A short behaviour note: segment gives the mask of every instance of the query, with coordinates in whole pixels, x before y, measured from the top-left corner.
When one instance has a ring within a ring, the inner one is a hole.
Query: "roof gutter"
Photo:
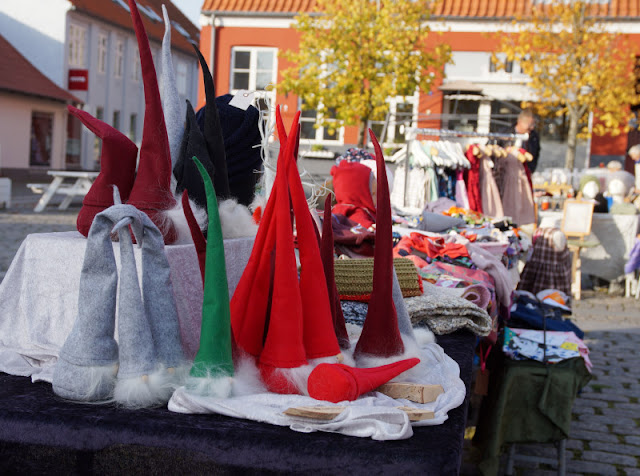
[[[219,16],[251,17],[280,18],[292,18],[301,13],[306,13],[304,12],[277,12],[255,11],[221,11],[217,10],[213,11],[209,10],[203,10],[201,14],[214,17]],[[312,16],[318,16],[318,12],[305,12]]]

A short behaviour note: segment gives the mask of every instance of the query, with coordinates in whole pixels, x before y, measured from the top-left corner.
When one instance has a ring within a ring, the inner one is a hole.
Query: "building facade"
[[[498,39],[489,33],[507,28],[514,16],[526,14],[533,0],[510,2],[495,0],[444,0],[438,2],[430,22],[431,31],[442,33],[432,40],[450,45],[452,49],[452,62],[444,67],[444,81],[432,91],[421,91],[410,97],[389,98],[390,110],[385,136],[386,146],[402,143],[405,137],[404,126],[408,117],[413,117],[413,126],[494,132],[514,124],[522,101],[536,99],[527,85],[529,78],[521,72],[518,63],[508,64],[505,71],[497,71],[491,62],[491,55],[498,45]],[[261,91],[268,84],[275,84],[275,90],[265,94],[283,107],[284,115],[291,118],[300,105],[296,96],[280,94],[277,87],[281,72],[291,66],[279,53],[298,47],[298,34],[292,27],[297,12],[311,12],[315,4],[314,0],[267,1],[263,0],[205,0],[201,14],[201,48],[212,68],[219,94],[246,89]],[[631,41],[640,48],[640,0],[623,0],[606,4],[600,1],[598,15],[612,30],[626,33]],[[357,127],[346,127],[331,134],[321,128],[314,129],[315,112],[302,112],[302,136],[308,147],[343,150],[357,142]],[[579,144],[576,157],[576,167],[583,167],[589,159],[592,164],[613,158],[623,159],[633,137],[623,134],[619,136],[594,137],[592,141]],[[551,120],[540,125],[543,153],[541,164],[563,164],[567,144],[561,133],[563,125]],[[383,124],[371,124],[376,132],[382,132]],[[204,102],[202,89],[199,93],[199,105]]]
[[[144,117],[144,94],[137,43],[127,1],[121,0],[22,0],[18,2],[1,2],[0,7],[0,29],[17,50],[57,86],[74,94],[83,109],[121,131],[139,145],[141,140]],[[171,2],[159,0],[139,0],[138,4],[149,38],[157,73],[161,77],[160,53],[164,27],[161,5],[165,3],[172,23],[172,51],[178,89],[183,99],[196,100],[198,87],[198,63],[190,42],[199,42],[199,31]],[[65,143],[62,151],[58,151],[50,165],[40,166],[68,169],[99,169],[100,141],[82,125],[79,120],[65,112]],[[17,167],[38,168],[38,166],[22,161]]]

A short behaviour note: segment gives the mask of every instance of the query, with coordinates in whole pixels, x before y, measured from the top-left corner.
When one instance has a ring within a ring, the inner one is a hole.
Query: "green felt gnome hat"
[[[206,258],[200,346],[190,373],[191,377],[229,380],[234,373],[232,355],[229,294],[225,262],[225,255],[217,200],[211,178],[202,164],[197,158],[192,157],[204,182],[208,214],[208,232],[206,250]],[[212,388],[207,393],[219,393],[218,389]]]

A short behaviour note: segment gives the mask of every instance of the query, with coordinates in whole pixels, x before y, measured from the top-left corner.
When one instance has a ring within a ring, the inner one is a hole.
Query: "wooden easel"
[[[575,200],[565,200],[563,210],[563,216],[561,229],[567,238],[567,244],[569,249],[572,253],[572,267],[571,271],[572,279],[572,295],[576,300],[580,300],[581,296],[581,266],[580,253],[583,248],[588,248],[597,246],[598,242],[584,240],[591,232],[594,204],[592,201]]]

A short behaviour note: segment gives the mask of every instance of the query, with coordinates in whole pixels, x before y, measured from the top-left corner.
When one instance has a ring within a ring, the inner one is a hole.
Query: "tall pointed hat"
[[[274,206],[274,217],[276,228],[275,256],[273,286],[272,290],[268,326],[264,344],[259,360],[261,364],[279,368],[292,368],[307,364],[303,335],[302,302],[298,280],[298,274],[293,241],[293,230],[291,220],[290,195],[287,184],[287,158],[292,152],[292,142],[289,137],[283,154],[279,157],[276,178],[278,186],[278,192]],[[299,112],[291,127],[290,138],[296,131]]]
[[[338,292],[335,280],[334,259],[334,247],[331,206],[332,197],[330,193],[325,199],[324,210],[323,230],[321,241],[321,252],[324,270],[329,296],[329,302],[331,309],[334,330],[340,346],[343,349],[350,349],[350,343]]]
[[[196,121],[196,116],[191,104],[187,99],[187,120],[178,159],[174,168],[173,173],[176,179],[176,193],[182,193],[183,190],[188,190],[190,199],[194,201],[198,206],[206,209],[207,205],[207,201],[204,183],[192,157],[198,157],[199,161],[209,176],[213,178],[214,170],[214,166],[210,159],[205,139]]]
[[[102,146],[100,164],[100,172],[83,201],[83,205],[77,217],[77,230],[87,238],[94,216],[113,205],[113,185],[117,187],[123,200],[127,200],[134,182],[138,148],[128,137],[119,131],[102,121],[95,118],[88,113],[72,106],[67,105],[69,112],[79,119],[86,127],[102,140]]]
[[[173,243],[177,237],[175,226],[164,216],[164,212],[175,205],[175,200],[170,190],[171,172],[171,163],[169,143],[160,97],[155,69],[147,35],[140,15],[135,0],[129,0],[129,5],[138,44],[145,97],[145,112],[143,132],[137,176],[127,203],[145,212],[158,227],[162,233],[167,244]]]
[[[209,213],[209,217],[205,274],[200,346],[191,369],[190,375],[195,378],[213,380],[211,385],[205,392],[221,397],[228,396],[230,389],[230,377],[234,375],[232,355],[231,333],[228,284],[226,272],[224,246],[216,196],[212,181],[202,163],[195,156],[193,159],[204,182]]]
[[[288,184],[291,194],[297,234],[297,240],[300,258],[300,291],[302,300],[303,314],[304,345],[307,358],[312,359],[337,355],[340,351],[336,334],[333,329],[333,322],[330,303],[321,255],[316,234],[315,225],[311,216],[296,163],[296,156],[298,148],[300,129],[298,125],[294,137],[289,136],[289,141],[293,142],[292,151],[285,158],[287,165]],[[276,120],[283,121],[277,113]]]
[[[204,235],[194,215],[190,205],[188,191],[184,189],[181,199],[183,209],[195,247],[198,258],[198,261],[202,279],[203,287],[205,280],[206,243]]]
[[[374,254],[373,289],[361,335],[354,351],[354,356],[357,360],[364,355],[383,357],[389,357],[401,355],[404,351],[404,345],[399,331],[397,314],[392,297],[393,274],[392,237],[392,225],[390,199],[383,154],[373,131],[370,128],[369,133],[374,146],[377,165],[377,189],[376,236]]]
[[[162,10],[165,26],[165,31],[162,43],[162,54],[161,58],[162,66],[162,104],[166,125],[169,144],[172,167],[173,168],[178,158],[185,126],[185,122],[186,108],[185,101],[182,101],[178,92],[171,52],[171,23],[165,6],[163,3]]]
[[[267,316],[269,312],[270,294],[274,270],[276,231],[275,208],[279,187],[279,182],[275,181],[267,202],[256,236],[250,257],[231,300],[231,316],[233,333],[235,341],[241,349],[257,358],[263,349],[264,334],[260,335],[258,329],[265,330],[267,325]],[[278,169],[284,169],[284,151],[287,140],[287,135],[281,120],[278,124],[278,136],[281,146],[277,163]],[[275,112],[279,116],[279,106]]]
[[[225,145],[216,101],[214,81],[210,70],[203,56],[197,46],[193,45],[199,60],[203,74],[204,87],[206,100],[204,108],[204,127],[203,132],[208,152],[213,168],[213,181],[216,193],[220,198],[228,198],[230,194]]]

